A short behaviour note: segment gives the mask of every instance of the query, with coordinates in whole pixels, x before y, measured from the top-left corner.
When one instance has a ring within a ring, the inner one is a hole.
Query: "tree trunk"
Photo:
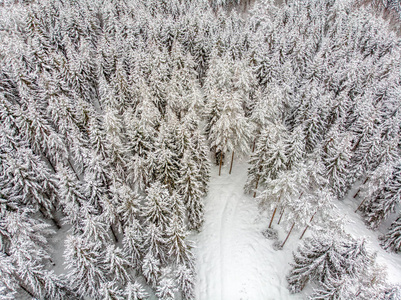
[[[256,194],[257,190],[260,177],[259,175],[256,182],[255,190],[253,196],[254,199],[256,196]]]
[[[222,161],[222,154],[220,151],[220,155],[219,170],[219,177],[221,175],[221,171]]]
[[[281,221],[282,217],[284,213],[285,208],[283,207],[281,211],[279,219],[277,224],[279,225]]]
[[[41,214],[44,219],[50,219],[57,229],[61,229],[61,226],[60,226],[58,221],[52,216],[48,216],[43,210],[43,207],[42,207],[40,208],[39,209],[39,210]]]
[[[255,150],[256,141],[256,137],[253,142],[252,151],[253,154]]]
[[[61,227],[59,224],[59,221],[57,220],[53,217],[50,218],[52,222],[56,227],[58,230],[62,228]]]
[[[23,290],[31,297],[35,299],[36,299],[35,294],[34,292],[29,289],[29,288],[25,286],[24,282],[20,276],[18,276],[20,275],[14,272],[14,274],[13,274],[15,278],[18,282],[19,287]]]
[[[273,212],[273,214],[270,221],[268,229],[269,228],[271,228],[272,223],[276,212],[277,210],[277,205]]]
[[[28,295],[34,299],[36,299],[35,295],[21,284],[19,284],[20,288],[25,291]]]
[[[80,181],[80,179],[77,172],[73,166],[69,159],[67,159],[68,163],[70,167],[73,171],[78,181]]]
[[[229,174],[231,174],[232,170],[234,155],[234,151],[232,151],[232,155],[230,167]]]
[[[281,248],[283,248],[291,233],[295,225],[295,222],[294,222],[291,227],[290,231],[288,233],[286,238],[283,243],[282,242]]]
[[[112,225],[111,224],[110,229],[111,231],[113,236],[116,243],[118,243],[118,239],[116,235]]]
[[[352,149],[351,152],[355,152],[355,151],[359,145],[361,141],[362,138],[359,138],[359,139]]]
[[[43,154],[42,152],[42,155],[51,168],[54,173],[56,173],[56,170],[53,164],[47,157],[44,152]]]
[[[353,198],[356,198],[360,192],[360,187],[357,192],[354,194]],[[369,177],[367,177],[364,181],[362,185],[366,184],[367,180],[368,182]]]
[[[306,226],[301,236],[300,237],[301,240],[309,227],[309,225],[306,225]],[[312,216],[309,222],[309,223],[312,222],[313,219],[317,212],[317,210]]]
[[[367,199],[368,198],[364,198],[364,199],[359,205],[355,211],[355,213],[360,209],[363,204]]]

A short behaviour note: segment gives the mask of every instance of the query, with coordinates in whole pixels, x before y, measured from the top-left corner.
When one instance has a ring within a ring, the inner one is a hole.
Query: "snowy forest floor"
[[[197,300],[240,300],[250,299],[254,300],[277,299],[304,299],[311,291],[311,287],[307,287],[301,294],[291,295],[287,289],[286,276],[291,268],[290,264],[293,259],[292,253],[296,251],[299,244],[300,232],[294,231],[285,245],[283,250],[273,250],[274,241],[266,239],[262,233],[268,226],[271,212],[259,213],[256,200],[250,195],[244,194],[243,189],[247,176],[247,164],[242,162],[234,162],[234,168],[232,174],[228,174],[228,165],[222,168],[221,176],[218,176],[218,167],[213,167],[208,196],[205,200],[205,223],[199,235],[195,237],[196,243],[197,272],[196,295]],[[353,212],[359,203],[351,197],[337,203],[337,205],[349,222],[345,227],[346,231],[356,238],[366,237],[368,250],[378,252],[377,261],[388,268],[388,278],[390,282],[401,284],[401,255],[387,252],[380,247],[378,238],[380,231],[374,231],[367,229],[359,214]],[[286,226],[277,225],[277,216],[272,227],[278,230],[280,241],[284,240],[286,233]]]

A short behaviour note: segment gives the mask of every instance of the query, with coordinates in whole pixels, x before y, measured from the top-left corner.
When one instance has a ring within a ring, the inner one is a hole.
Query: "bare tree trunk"
[[[50,219],[54,225],[55,225],[57,229],[61,229],[61,225],[60,227],[59,223],[54,217],[50,216],[49,216],[44,212],[42,207],[40,208],[39,209],[39,210],[44,219]]]
[[[47,157],[45,154],[46,153],[42,153],[43,158],[44,158],[51,168],[54,173],[56,173],[56,170],[53,164]]]
[[[110,225],[110,229],[116,243],[118,242],[118,239],[116,235],[112,225]]]
[[[300,237],[301,240],[309,227],[309,225],[306,225],[306,226],[301,236]],[[317,210],[312,216],[309,222],[309,223],[312,222],[313,219],[317,212]]]
[[[221,175],[221,171],[222,161],[222,154],[220,151],[220,155],[219,170],[219,177]]]
[[[360,192],[361,189],[359,188],[357,192],[354,194],[353,198],[356,198]],[[362,185],[366,184],[367,180],[368,182],[369,177],[367,177],[364,181]]]
[[[283,248],[291,233],[295,225],[295,222],[294,222],[291,227],[290,231],[288,233],[286,238],[283,243],[282,242],[281,248]]]
[[[35,295],[36,294],[32,291],[27,287],[25,285],[23,282],[24,282],[20,276],[18,275],[20,274],[14,273],[14,277],[17,279],[19,287],[23,290],[31,297],[35,299],[36,299]]]
[[[70,167],[73,171],[78,181],[80,180],[80,179],[77,172],[73,166],[70,160],[68,158],[67,160]]]
[[[229,174],[231,174],[232,170],[234,155],[234,151],[232,151],[232,155],[230,167]]]
[[[260,176],[258,176],[256,183],[254,194],[253,193],[253,198],[257,197],[256,196],[256,194],[259,182]]]
[[[273,214],[270,221],[268,229],[269,228],[271,228],[272,223],[277,210],[277,206],[276,206],[273,212]]]
[[[355,213],[361,208],[363,204],[367,199],[367,197],[363,199],[363,200],[359,205],[355,211]]]
[[[34,299],[36,299],[36,298],[33,293],[33,292],[30,291],[21,284],[19,284],[20,288],[25,291],[28,295]]]
[[[285,208],[283,207],[281,211],[279,219],[277,224],[279,225],[281,221],[282,217],[284,213]]]
[[[256,144],[256,137],[253,142],[252,151],[252,153],[254,153]]]

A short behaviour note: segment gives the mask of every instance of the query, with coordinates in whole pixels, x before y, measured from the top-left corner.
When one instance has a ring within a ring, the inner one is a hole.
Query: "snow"
[[[53,268],[53,270],[57,275],[66,274],[65,266],[64,262],[65,260],[63,256],[64,255],[65,247],[65,241],[67,237],[68,234],[70,233],[69,230],[71,226],[67,225],[63,225],[60,230],[58,230],[56,235],[54,237],[50,242],[51,248],[51,253],[52,259],[55,264]]]
[[[261,233],[267,228],[272,213],[268,211],[261,214],[254,198],[250,195],[245,195],[243,189],[247,176],[248,163],[234,161],[233,174],[228,174],[229,162],[222,169],[222,175],[218,177],[218,167],[213,167],[208,196],[205,200],[205,222],[201,231],[196,238],[197,279],[195,291],[197,300],[241,300],[250,299],[254,300],[279,299],[305,299],[312,291],[313,286],[308,285],[301,294],[291,295],[287,288],[286,276],[291,268],[290,264],[293,259],[292,253],[296,251],[299,244],[300,231],[294,231],[282,250],[274,250],[272,246],[274,241],[266,239]],[[366,227],[360,214],[354,212],[359,203],[352,196],[354,191],[351,191],[346,199],[335,204],[344,212],[344,218],[349,220],[344,229],[355,238],[365,237],[367,241],[367,248],[373,252],[377,252],[377,259],[378,263],[387,267],[389,282],[401,284],[401,255],[387,252],[380,247],[378,237],[382,232],[370,230]],[[277,226],[277,215],[272,226],[278,231],[280,243],[286,237],[288,224],[284,222]],[[308,230],[305,236],[309,236],[312,230]],[[383,226],[382,233],[389,226]]]
[[[222,175],[218,177],[218,167],[212,168],[212,173],[208,195],[205,200],[205,223],[197,239],[197,247],[196,251],[197,265],[196,299],[201,300],[250,299],[254,300],[263,299],[301,299],[301,294],[295,295],[290,295],[285,277],[291,268],[289,263],[292,259],[292,252],[294,245],[290,243],[282,251],[275,251],[272,246],[273,242],[267,239],[262,235],[262,231],[267,228],[269,219],[259,215],[256,201],[250,196],[244,194],[243,189],[247,176],[247,164],[234,161],[233,172],[229,176],[228,171],[229,164],[222,168]]]

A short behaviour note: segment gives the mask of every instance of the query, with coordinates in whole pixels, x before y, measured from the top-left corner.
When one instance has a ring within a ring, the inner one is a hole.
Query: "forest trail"
[[[285,276],[290,268],[288,262],[292,257],[291,252],[285,251],[274,251],[271,246],[272,242],[263,237],[262,232],[266,225],[265,221],[258,217],[258,210],[256,200],[244,194],[243,189],[247,176],[247,164],[234,162],[234,168],[232,174],[228,175],[228,166],[222,168],[222,176],[218,176],[218,167],[213,167],[212,171],[208,195],[205,200],[205,222],[201,232],[197,237],[197,247],[196,251],[197,267],[196,300],[240,300],[250,299],[254,300],[279,299],[296,299],[300,296],[291,296],[286,288]]]

